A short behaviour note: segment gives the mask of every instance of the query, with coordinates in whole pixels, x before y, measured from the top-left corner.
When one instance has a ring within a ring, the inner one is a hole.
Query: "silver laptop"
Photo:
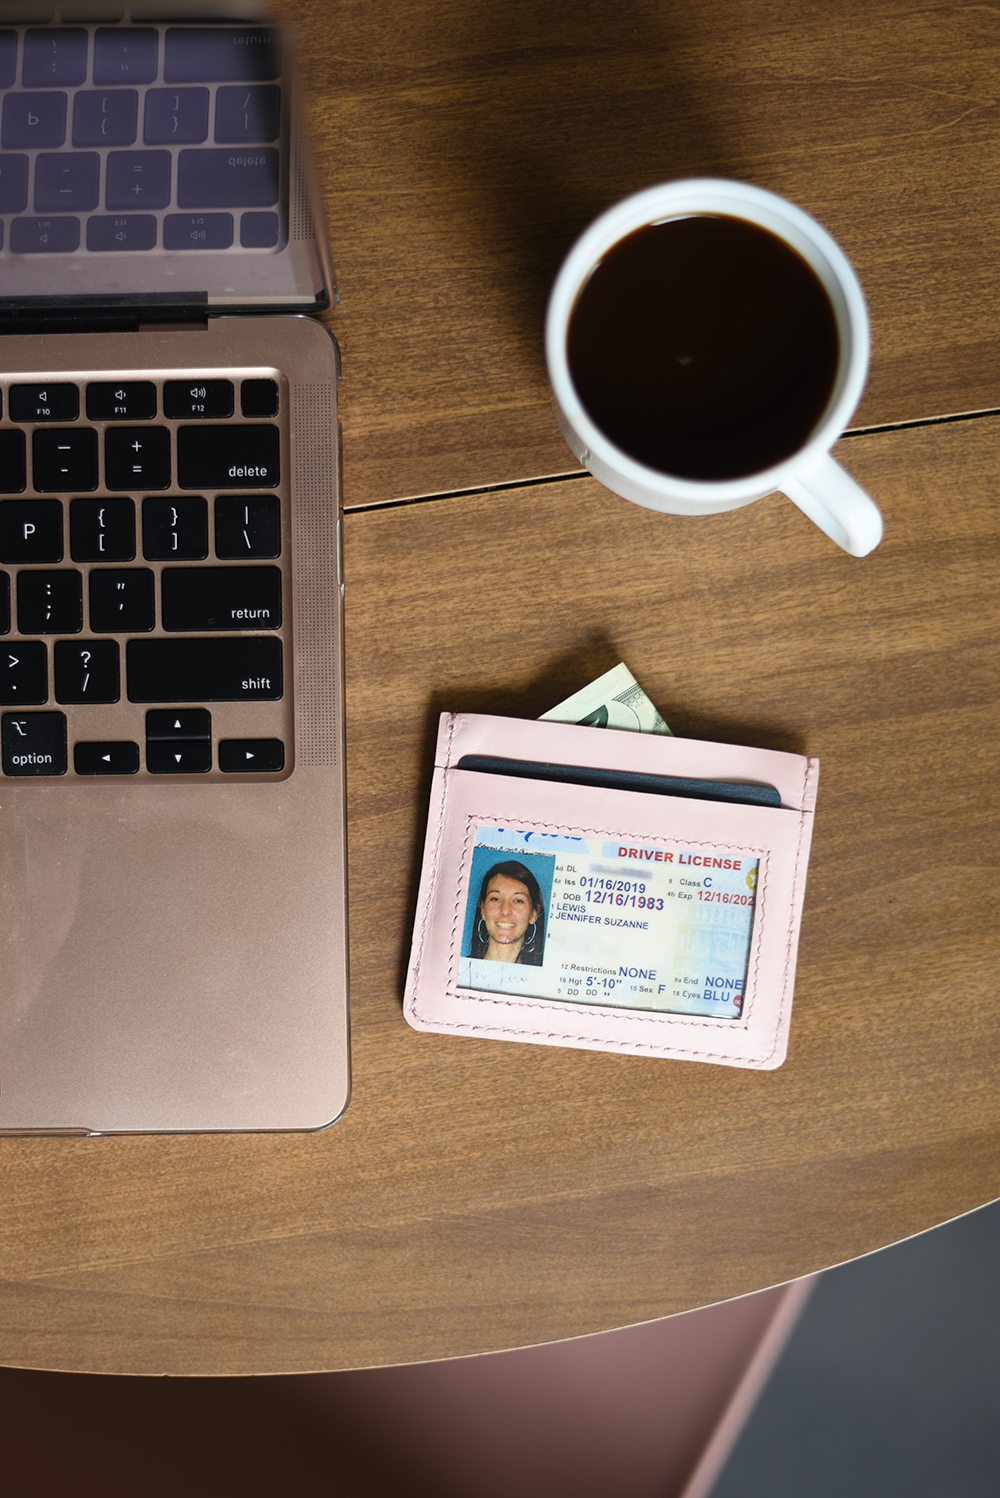
[[[313,315],[329,304],[333,278],[313,199],[289,45],[252,3],[210,6],[211,20],[178,3],[4,4],[0,4],[0,914],[0,1131],[38,1133],[320,1129],[344,1111],[349,1089],[343,730],[342,605],[335,343]]]

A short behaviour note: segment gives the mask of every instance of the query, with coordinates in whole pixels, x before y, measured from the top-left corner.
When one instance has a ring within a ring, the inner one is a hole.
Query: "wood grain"
[[[720,0],[708,6],[653,0],[513,0],[501,9],[478,0],[338,0],[287,0],[304,36],[304,67],[343,302],[330,320],[343,345],[345,498],[349,506],[516,481],[576,469],[551,416],[541,344],[543,311],[553,275],[572,241],[596,214],[629,192],[672,177],[708,174],[746,179],[788,196],[820,219],[846,247],[870,299],[874,349],[870,383],[854,422],[866,426],[1000,406],[1000,286],[994,270],[1000,225],[999,26],[996,11],[974,3],[846,0],[834,7],[807,0]]]
[[[433,1359],[572,1336],[670,1314],[799,1276],[924,1229],[1000,1194],[997,968],[998,510],[995,477],[1000,418],[845,440],[840,455],[885,507],[885,543],[864,562],[844,556],[780,496],[712,520],[662,517],[615,499],[589,478],[347,516],[354,1100],[340,1125],[315,1136],[0,1139],[4,1210],[0,1220],[0,1363],[81,1371],[206,1374],[299,1372]],[[414,1034],[402,1019],[401,1004],[436,715],[445,708],[534,716],[623,656],[678,733],[815,753],[823,764],[788,1061],[775,1073]]]

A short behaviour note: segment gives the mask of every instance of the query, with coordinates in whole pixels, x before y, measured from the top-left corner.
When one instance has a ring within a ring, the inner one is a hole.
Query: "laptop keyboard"
[[[47,383],[9,383],[0,398],[0,524],[0,682],[2,769],[5,776],[197,775],[277,774],[288,768],[290,725],[284,654],[289,595],[287,489],[282,487],[282,387],[275,378],[201,378],[195,373],[186,379],[73,380],[61,375]]]
[[[0,89],[4,90],[0,123],[0,250],[12,256],[200,250],[266,251],[278,248],[283,240],[280,159],[284,122],[280,40],[276,32],[257,26],[89,26],[12,27],[0,30]]]

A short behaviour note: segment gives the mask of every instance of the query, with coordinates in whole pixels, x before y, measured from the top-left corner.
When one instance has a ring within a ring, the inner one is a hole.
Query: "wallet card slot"
[[[715,781],[653,774],[627,770],[576,766],[545,762],[537,762],[482,755],[463,755],[458,762],[456,769],[524,779],[565,783],[601,789],[615,789],[694,799],[781,808],[781,797],[776,788],[770,785]]]

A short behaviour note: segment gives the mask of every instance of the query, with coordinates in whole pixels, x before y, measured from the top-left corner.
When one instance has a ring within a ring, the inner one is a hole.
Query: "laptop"
[[[334,281],[311,178],[290,45],[253,0],[197,8],[170,0],[3,0],[0,9],[0,907],[0,1133],[317,1130],[342,1114],[349,1092],[341,549],[336,344],[315,315],[330,304]]]

